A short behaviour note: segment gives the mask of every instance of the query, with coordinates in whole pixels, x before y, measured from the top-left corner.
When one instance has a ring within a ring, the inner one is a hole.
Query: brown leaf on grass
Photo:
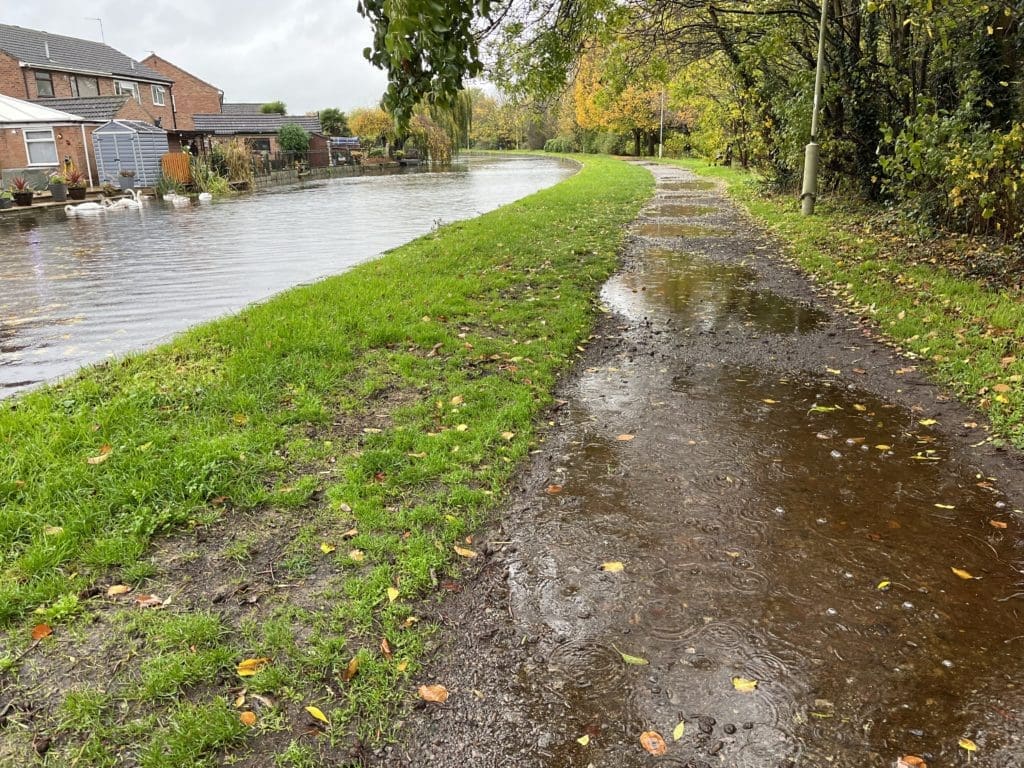
[[[268,657],[259,657],[255,658],[247,658],[237,664],[237,674],[241,677],[246,677],[253,676],[266,667],[272,660]]]
[[[460,405],[464,402],[464,398],[459,395],[452,397],[450,402],[454,406]]]
[[[993,519],[989,521],[990,525],[995,528],[1000,529],[1005,529],[1009,526],[1006,522]]]
[[[915,755],[906,755],[899,758],[897,762],[896,768],[928,768],[928,764],[921,758]]]
[[[382,653],[387,660],[391,660],[392,656],[393,656],[391,648],[387,638],[382,638],[380,642],[380,648]]]
[[[96,465],[101,464],[107,460],[110,456],[112,448],[109,444],[104,444],[100,449],[100,451],[98,455],[87,458],[87,463],[91,465]]]
[[[361,550],[357,549],[353,549],[349,551],[348,556],[352,561],[357,562],[363,562],[365,559],[365,553]]]
[[[257,721],[257,717],[255,713],[251,711],[245,711],[240,714],[240,720],[242,724],[248,727],[251,727],[255,725]]]
[[[165,602],[164,600],[155,595],[147,594],[140,594],[135,596],[134,601],[137,607],[142,608],[155,608],[163,606]]]
[[[358,535],[358,529],[353,527],[340,535],[344,539],[349,539],[353,538]]]
[[[1000,383],[993,386],[992,389],[994,392],[1001,393],[1005,394],[1011,391],[1011,387],[1004,383]]]
[[[449,694],[448,690],[442,685],[435,684],[433,685],[421,685],[418,690],[419,695],[422,700],[433,703],[443,703],[447,701]]]
[[[340,675],[343,682],[348,682],[356,676],[359,668],[359,661],[357,657],[353,657],[348,664],[345,670]]]
[[[562,485],[556,484],[552,484],[547,487],[546,492],[551,495],[555,495],[561,493],[563,489]]]
[[[116,584],[109,587],[106,592],[107,596],[112,597],[122,595],[131,592],[133,588],[131,586],[123,584]]]
[[[471,559],[478,557],[478,553],[476,551],[455,545],[453,548],[456,553],[462,557]]]
[[[42,623],[33,627],[31,634],[31,638],[36,641],[40,640],[53,634],[53,630],[48,624]]]
[[[661,756],[667,753],[667,747],[664,739],[657,731],[644,731],[640,737],[640,743],[644,750],[654,756]]]

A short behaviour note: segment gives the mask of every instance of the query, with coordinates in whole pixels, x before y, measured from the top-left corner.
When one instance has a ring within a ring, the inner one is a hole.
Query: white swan
[[[139,200],[134,190],[127,190],[131,196],[120,198],[114,201],[106,201],[107,208],[111,210],[136,210],[141,208],[142,204]]]
[[[213,197],[212,193],[206,192],[201,192],[198,196],[199,202],[208,202],[212,201]]]
[[[176,206],[189,205],[191,201],[189,197],[178,194],[174,192],[170,192],[168,193],[164,193],[163,197],[164,201],[169,202]]]
[[[109,208],[109,202],[104,200],[102,203],[92,202],[88,202],[75,205],[66,205],[64,208],[66,214],[72,216],[89,215],[103,213]]]

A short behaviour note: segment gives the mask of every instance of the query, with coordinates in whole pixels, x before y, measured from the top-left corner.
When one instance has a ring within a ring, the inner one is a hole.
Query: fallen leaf
[[[646,731],[640,735],[640,744],[648,753],[654,756],[661,756],[665,754],[667,750],[666,744],[662,736],[658,733],[654,731]]]
[[[882,580],[877,584],[876,589],[882,591],[887,591],[891,588],[892,582],[888,580]]]
[[[304,709],[308,714],[316,720],[328,725],[330,724],[330,722],[324,713],[318,708],[314,706],[306,706]]]
[[[458,424],[455,429],[459,432],[463,432],[467,431],[469,427],[468,426],[467,424]]]
[[[612,646],[619,654],[625,664],[630,665],[635,665],[640,666],[649,664],[648,660],[644,658],[624,653],[616,647]]]
[[[856,411],[861,412],[865,412],[868,410],[867,406],[860,404],[854,404],[853,407]]]
[[[352,528],[342,533],[342,539],[349,539],[353,538],[358,535],[358,528]]]
[[[759,682],[756,680],[740,677],[732,677],[732,683],[735,690],[746,693],[752,692],[757,689]]]
[[[938,423],[935,419],[924,419],[919,421],[919,424],[923,426],[930,426],[934,425]]]
[[[635,439],[635,435],[629,434],[621,434],[616,437],[617,441],[623,442],[627,442],[631,441]]]
[[[320,550],[325,554],[330,554],[336,550],[336,546],[332,544],[323,541],[320,545]]]
[[[353,549],[348,552],[348,557],[355,562],[363,562],[365,559],[365,553],[361,550],[357,549]]]
[[[837,369],[830,368],[826,368],[826,371],[831,374],[835,375],[839,375],[843,372],[841,370]]]
[[[237,696],[232,705],[236,708],[241,708],[246,703],[245,688],[242,692]]]
[[[247,415],[243,413],[236,413],[233,417],[233,421],[236,425],[240,426],[244,426],[248,423],[249,419]]]
[[[475,558],[479,555],[476,551],[455,545],[453,548],[456,553],[462,557],[469,558]]]
[[[969,752],[975,752],[978,748],[975,742],[968,738],[959,738],[958,743],[959,747]]]
[[[877,450],[882,451],[887,451],[891,450],[892,446],[890,445],[883,444],[879,444],[874,446]]]
[[[552,495],[558,494],[562,492],[562,486],[557,484],[552,484],[547,487],[546,492]]]
[[[64,530],[62,526],[45,526],[43,529],[44,536],[53,536],[61,534]]]
[[[680,721],[673,730],[672,736],[674,741],[679,741],[683,736],[685,732],[685,721]]]
[[[164,605],[165,601],[155,595],[145,594],[140,594],[135,596],[134,601],[139,608],[155,608]]]
[[[387,588],[387,595],[389,603],[393,603],[399,596],[399,589],[392,587]]]
[[[920,757],[913,755],[906,755],[898,759],[896,768],[928,768],[928,764]]]
[[[933,505],[937,508],[947,510],[951,510],[955,509],[955,506],[946,504],[936,503]]]
[[[624,569],[624,564],[619,561],[610,561],[602,563],[600,567],[601,570],[612,573],[622,572]]]
[[[995,520],[990,520],[990,525],[995,528],[1000,529],[1006,529],[1008,526],[1007,522]]]
[[[43,623],[35,626],[31,633],[31,639],[38,641],[53,634],[53,629],[47,624]]]
[[[433,685],[421,685],[418,690],[420,698],[425,701],[435,703],[443,703],[447,701],[449,694],[447,689],[443,685],[435,684]]]
[[[1000,383],[993,386],[992,389],[994,392],[1001,393],[1007,393],[1011,391],[1011,387],[1004,383]]]
[[[245,711],[240,714],[240,720],[242,724],[248,727],[251,727],[255,725],[257,721],[257,717],[255,713],[251,711]]]
[[[779,402],[775,400],[768,398],[764,398],[762,401],[763,403],[771,405],[772,404],[776,404]]]
[[[245,659],[238,664],[236,669],[237,673],[240,677],[247,677],[256,675],[260,671],[268,665],[272,660],[268,657],[259,657],[257,658],[249,658]]]
[[[515,432],[506,431],[501,433],[501,436],[504,440],[509,441],[515,437]]]
[[[340,675],[342,681],[347,682],[353,679],[357,673],[359,668],[359,661],[357,657],[353,657],[348,664],[345,670]]]
[[[122,595],[131,592],[133,588],[131,586],[123,584],[116,584],[109,587],[106,592],[107,596],[112,597]]]
[[[577,742],[583,746],[588,746],[590,741],[590,737],[588,734],[584,734],[584,735],[576,739]]]
[[[404,673],[408,668],[409,664],[409,660],[401,660],[396,666],[396,670],[400,673]]]
[[[952,566],[951,570],[955,575],[962,579],[967,580],[971,580],[975,578],[972,574],[965,570],[953,567]]]
[[[380,643],[380,647],[382,654],[386,659],[390,660],[393,656],[391,648],[387,638],[382,638]]]
[[[464,397],[457,395],[450,400],[451,404],[456,406],[461,405],[464,401]]]
[[[91,465],[96,465],[101,464],[107,460],[110,456],[112,448],[109,444],[103,444],[98,455],[87,458],[87,463]]]

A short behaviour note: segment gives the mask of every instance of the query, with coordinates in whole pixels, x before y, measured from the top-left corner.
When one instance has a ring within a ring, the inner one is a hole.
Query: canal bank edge
[[[43,751],[86,768],[128,753],[139,766],[197,764],[230,749],[243,764],[264,765],[269,754],[286,755],[284,765],[386,737],[393,708],[405,695],[428,629],[416,623],[416,603],[457,588],[458,563],[482,554],[472,532],[533,444],[534,419],[549,402],[557,376],[570,365],[591,329],[596,291],[614,268],[624,229],[654,188],[648,171],[605,158],[586,158],[582,172],[549,189],[470,221],[451,225],[336,278],[293,290],[232,317],[199,327],[156,350],[85,371],[74,379],[0,404],[0,443],[8,454],[0,484],[0,536],[8,555],[0,582],[0,615],[7,626],[2,667],[10,700],[0,759],[28,762]]]

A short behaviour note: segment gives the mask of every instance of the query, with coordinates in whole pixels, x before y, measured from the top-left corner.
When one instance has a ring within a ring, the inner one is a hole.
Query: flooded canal
[[[773,260],[771,246],[712,188],[666,166],[654,168],[661,189],[690,192],[692,208],[669,211],[659,197],[637,224],[624,269],[603,288],[606,319],[580,373],[565,389],[556,431],[535,457],[492,537],[499,551],[486,573],[445,615],[445,648],[429,677],[461,688],[446,710],[415,717],[408,736],[381,764],[561,768],[668,766],[750,768],[892,768],[900,757],[919,757],[929,765],[1022,766],[1024,705],[1024,542],[1020,535],[1020,467],[982,465],[972,448],[985,438],[968,415],[920,378],[912,364],[866,338],[853,320],[822,310],[802,279]],[[655,761],[640,744],[645,731],[664,739],[664,755]]]
[[[140,211],[119,211],[91,217],[67,218],[62,211],[50,210],[0,217],[0,396],[72,373],[82,366],[153,345],[192,325],[233,311],[298,284],[335,274],[427,232],[437,224],[476,216],[557,182],[573,172],[570,167],[550,159],[467,156],[448,171],[340,178],[183,208],[152,201]]]

